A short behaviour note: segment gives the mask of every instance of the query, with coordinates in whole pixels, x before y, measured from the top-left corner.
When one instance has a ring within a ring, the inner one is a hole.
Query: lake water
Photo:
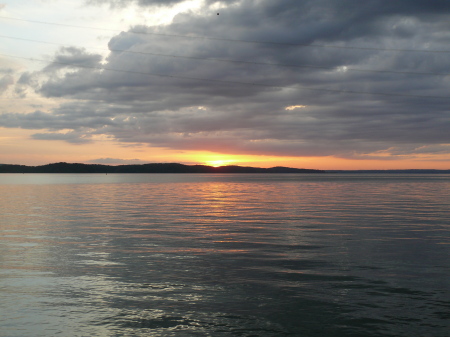
[[[0,337],[45,336],[318,336],[406,336],[449,336],[450,302],[450,175],[375,175],[329,174],[285,175],[119,174],[114,175],[84,174],[1,174],[0,180]]]

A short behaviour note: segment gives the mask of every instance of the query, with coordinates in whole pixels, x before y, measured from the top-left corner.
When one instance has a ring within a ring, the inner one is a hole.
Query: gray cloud
[[[38,133],[31,135],[32,139],[39,140],[61,140],[65,141],[69,143],[78,144],[84,144],[93,142],[89,138],[89,137],[84,134],[80,134],[75,132],[69,132],[67,133]]]
[[[87,161],[86,163],[97,164],[117,165],[134,164],[139,164],[148,163],[145,161],[143,161],[139,159],[126,159],[128,160],[113,158],[97,158],[99,159],[95,159]]]
[[[348,158],[378,158],[376,154],[384,151],[400,157],[417,155],[450,153],[446,144],[450,144],[449,80],[450,64],[448,53],[411,52],[406,50],[448,50],[450,39],[450,3],[446,1],[392,1],[318,0],[312,1],[250,1],[216,2],[222,7],[220,16],[211,15],[208,0],[201,11],[178,14],[170,25],[156,27],[138,26],[117,35],[109,41],[110,53],[103,64],[100,56],[77,48],[63,48],[55,55],[54,61],[38,73],[21,75],[18,84],[31,86],[45,97],[63,97],[72,100],[51,111],[22,114],[7,113],[0,116],[0,126],[46,130],[50,133],[34,135],[34,139],[56,139],[70,141],[88,141],[93,134],[105,134],[125,144],[149,144],[168,148],[218,151],[231,153],[312,156],[338,156]],[[133,1],[144,7],[150,4],[171,5],[179,1]],[[221,39],[188,38],[187,35],[217,37]],[[127,5],[132,1],[107,2],[114,5]],[[243,62],[223,62],[216,59],[239,60]],[[278,43],[253,43],[248,41],[270,41]],[[59,130],[73,130],[64,134]]]
[[[7,90],[10,85],[14,84],[14,79],[11,75],[7,74],[2,77],[0,77],[0,94],[1,94]]]
[[[15,71],[11,68],[0,68],[0,74],[13,74],[14,72]]]
[[[84,48],[70,47],[61,47],[50,64],[43,69],[44,72],[53,72],[60,69],[67,68],[77,69],[80,67],[89,68],[87,69],[100,66],[100,62],[102,59],[101,55],[88,53]]]

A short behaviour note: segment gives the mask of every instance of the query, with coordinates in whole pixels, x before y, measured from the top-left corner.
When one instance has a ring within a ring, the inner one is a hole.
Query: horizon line
[[[264,169],[272,169],[277,168],[301,170],[309,170],[321,172],[365,172],[363,171],[372,172],[376,171],[378,172],[401,171],[446,171],[450,172],[450,168],[448,169],[440,169],[430,168],[420,169],[416,168],[400,169],[324,169],[302,168],[283,166],[276,166],[264,168],[264,167],[247,166],[235,165],[222,165],[214,166],[206,164],[196,163],[198,164],[185,164],[177,162],[154,162],[138,163],[118,164],[94,163],[72,162],[55,162],[44,164],[36,165],[16,164],[0,163],[0,166],[14,166],[35,167],[39,167],[58,164],[77,165],[85,165],[114,167],[125,166],[132,166],[155,165],[180,165],[190,167],[196,166],[200,166],[209,168],[213,169],[224,168],[236,167],[241,168]]]

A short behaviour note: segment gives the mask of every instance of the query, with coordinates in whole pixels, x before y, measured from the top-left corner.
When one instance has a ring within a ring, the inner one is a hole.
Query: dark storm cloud
[[[249,1],[218,2],[222,7],[220,16],[212,15],[209,6],[214,1],[207,1],[201,11],[178,14],[170,25],[152,27],[137,26],[112,38],[109,42],[110,53],[103,64],[100,56],[77,48],[63,48],[54,57],[54,61],[40,72],[23,75],[18,84],[31,86],[45,97],[63,97],[73,100],[48,113],[6,114],[0,116],[1,126],[50,130],[52,134],[35,136],[41,139],[64,139],[73,142],[77,135],[83,141],[96,134],[105,134],[125,143],[143,143],[170,148],[258,154],[313,156],[333,155],[350,158],[378,158],[376,153],[389,152],[397,156],[448,152],[450,123],[448,92],[450,88],[450,53],[425,52],[447,50],[450,40],[450,3],[446,1],[336,1],[326,0],[304,1]],[[139,5],[158,4],[171,5],[177,1],[140,1]],[[57,130],[73,130],[72,134],[63,135]],[[249,41],[270,41],[276,43],[254,43]],[[126,5],[126,1],[109,2]]]

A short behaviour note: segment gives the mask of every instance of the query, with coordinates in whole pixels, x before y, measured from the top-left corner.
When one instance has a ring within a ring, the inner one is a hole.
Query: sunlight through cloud
[[[291,105],[293,106],[289,106],[285,108],[285,110],[289,110],[290,111],[296,109],[302,109],[308,107],[305,105]]]

